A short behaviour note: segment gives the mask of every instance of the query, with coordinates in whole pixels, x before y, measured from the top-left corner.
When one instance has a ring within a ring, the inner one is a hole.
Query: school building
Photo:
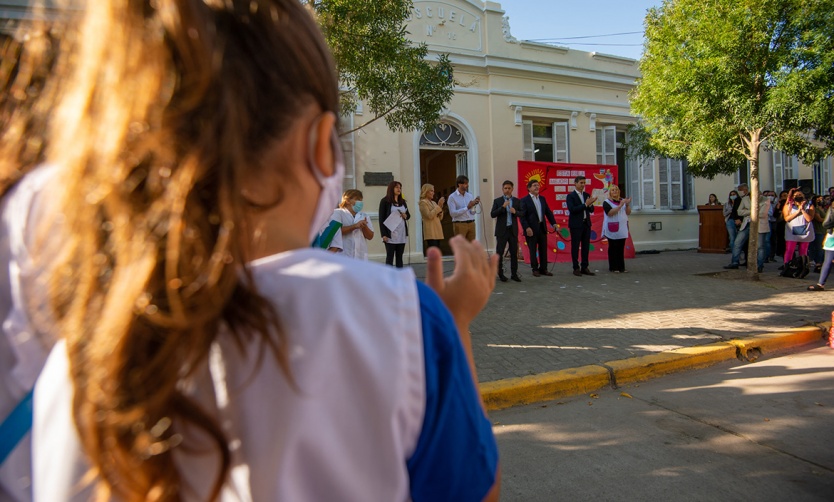
[[[465,174],[470,178],[470,191],[483,199],[482,213],[476,216],[477,237],[487,247],[494,250],[493,221],[489,216],[492,200],[501,194],[501,184],[506,178],[517,183],[517,161],[524,160],[618,165],[618,183],[634,203],[629,227],[636,251],[697,248],[699,221],[696,205],[705,204],[711,192],[722,202],[741,180],[747,181],[747,170],[709,180],[687,175],[684,162],[677,159],[628,159],[623,148],[628,126],[636,121],[629,108],[629,93],[639,75],[637,60],[520,40],[513,36],[510,25],[511,11],[504,11],[499,3],[468,0],[415,0],[407,28],[413,41],[427,43],[431,58],[446,52],[455,66],[455,93],[438,127],[431,131],[391,132],[381,119],[342,137],[347,163],[346,187],[363,191],[366,210],[376,219],[376,209],[390,179],[400,181],[412,215],[409,225],[410,240],[407,250],[412,261],[423,260],[422,226],[418,205],[421,184],[432,183],[440,196],[454,191],[456,175]],[[760,166],[760,188],[779,190],[798,184],[811,185],[817,194],[832,186],[832,158],[806,166],[796,158],[762,148]],[[28,0],[0,0],[0,29],[9,34],[22,18]],[[360,104],[356,112],[341,119],[345,132],[374,119]],[[373,221],[378,235],[368,246],[374,260],[385,256],[379,232],[379,220]],[[447,210],[444,223],[445,237],[453,235]]]
[[[628,159],[623,148],[628,126],[636,121],[629,108],[629,93],[639,75],[637,60],[520,40],[513,37],[509,20],[512,14],[496,2],[415,0],[408,28],[413,41],[426,43],[432,54],[448,53],[455,67],[455,93],[438,128],[430,132],[392,133],[381,120],[343,138],[349,170],[346,186],[362,190],[367,210],[373,212],[385,192],[384,182],[393,178],[401,182],[411,212],[409,249],[412,260],[423,260],[422,224],[417,205],[421,184],[432,183],[440,196],[453,191],[457,174],[468,175],[471,193],[482,196],[483,212],[476,217],[478,239],[494,250],[493,221],[489,216],[492,200],[500,195],[503,180],[517,181],[517,161],[526,160],[618,165],[618,183],[633,200],[630,228],[636,251],[697,248],[699,221],[696,205],[704,204],[712,192],[724,203],[730,190],[747,177],[746,168],[732,176],[721,176],[709,181],[686,174],[684,161],[676,159]],[[760,187],[779,191],[797,180],[809,180],[818,194],[832,185],[830,158],[808,167],[793,157],[763,149],[760,166]],[[346,128],[358,126],[372,119],[361,109],[344,119]],[[371,256],[385,256],[381,240],[376,239],[370,246]],[[447,211],[443,228],[447,238],[453,234]]]

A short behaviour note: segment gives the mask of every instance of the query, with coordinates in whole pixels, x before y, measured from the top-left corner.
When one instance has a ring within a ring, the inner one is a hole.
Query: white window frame
[[[552,145],[553,157],[547,161],[556,162],[570,162],[570,148],[569,123],[566,121],[558,121],[550,123],[551,129],[551,138],[534,136],[533,129],[535,124],[533,120],[529,119],[522,121],[522,126],[523,160],[535,161],[536,143]],[[537,122],[540,126],[544,122]]]

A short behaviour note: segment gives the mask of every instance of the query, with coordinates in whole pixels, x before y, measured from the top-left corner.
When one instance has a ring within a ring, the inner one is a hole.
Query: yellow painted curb
[[[555,399],[562,397],[578,395],[602,388],[610,383],[608,370],[598,365],[585,366],[523,377],[512,378],[484,383],[480,385],[481,394],[488,411],[495,411],[513,406]]]
[[[605,364],[613,370],[617,385],[646,380],[663,375],[686,370],[706,367],[736,357],[736,347],[730,344],[722,342],[699,346],[682,348],[660,353],[622,360],[610,361]]]
[[[682,348],[645,356],[607,362],[602,365],[591,365],[523,377],[499,380],[480,384],[481,394],[488,412],[515,406],[579,395],[593,391],[611,384],[612,373],[617,385],[646,380],[667,374],[706,367],[724,361],[737,358],[750,361],[754,360],[761,354],[822,341],[823,334],[827,333],[830,323],[826,322],[778,333],[762,334],[745,338],[699,346]]]
[[[731,340],[728,342],[737,347],[740,355],[743,359],[752,360],[756,359],[760,354],[772,352],[806,344],[821,341],[830,323],[822,323],[820,327],[811,326],[793,329],[786,332],[776,333],[762,334],[740,339]]]

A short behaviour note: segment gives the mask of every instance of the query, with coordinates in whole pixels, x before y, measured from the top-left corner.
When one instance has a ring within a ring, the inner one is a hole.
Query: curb
[[[479,388],[487,411],[495,411],[515,406],[574,396],[597,390],[609,385],[613,388],[623,384],[642,381],[673,373],[702,368],[732,359],[749,362],[753,362],[762,355],[821,341],[826,336],[831,323],[827,322],[794,329],[785,332],[755,335],[750,337],[692,347],[682,348],[655,354],[522,377],[512,378],[482,383]]]

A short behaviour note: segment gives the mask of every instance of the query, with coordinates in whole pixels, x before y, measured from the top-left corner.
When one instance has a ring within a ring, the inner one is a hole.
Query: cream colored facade
[[[453,189],[456,175],[463,172],[470,178],[470,191],[483,199],[483,213],[476,217],[478,239],[487,247],[494,250],[493,221],[489,216],[492,200],[499,195],[505,178],[517,182],[518,160],[554,160],[589,164],[618,163],[620,184],[635,201],[630,227],[636,251],[697,248],[699,223],[696,206],[705,203],[712,192],[723,202],[745,173],[708,180],[687,176],[682,162],[668,159],[628,160],[621,147],[628,125],[636,121],[630,111],[628,95],[639,75],[637,60],[522,41],[513,38],[507,13],[498,3],[463,0],[434,1],[415,0],[408,29],[414,42],[426,42],[432,54],[448,53],[455,67],[455,94],[443,118],[444,129],[425,138],[422,132],[392,133],[380,120],[345,138],[349,170],[354,173],[345,184],[363,190],[366,208],[375,218],[378,202],[385,194],[385,187],[364,185],[366,173],[390,173],[401,183],[411,211],[409,252],[411,261],[423,260],[422,225],[417,205],[421,184],[430,181],[441,195]],[[760,176],[761,189],[780,189],[785,179],[813,179],[816,192],[824,191],[832,185],[830,157],[815,168],[762,148]],[[382,259],[385,250],[378,235],[368,247],[373,258]],[[361,110],[347,119],[354,127],[373,119]],[[452,236],[447,221],[446,238]]]

